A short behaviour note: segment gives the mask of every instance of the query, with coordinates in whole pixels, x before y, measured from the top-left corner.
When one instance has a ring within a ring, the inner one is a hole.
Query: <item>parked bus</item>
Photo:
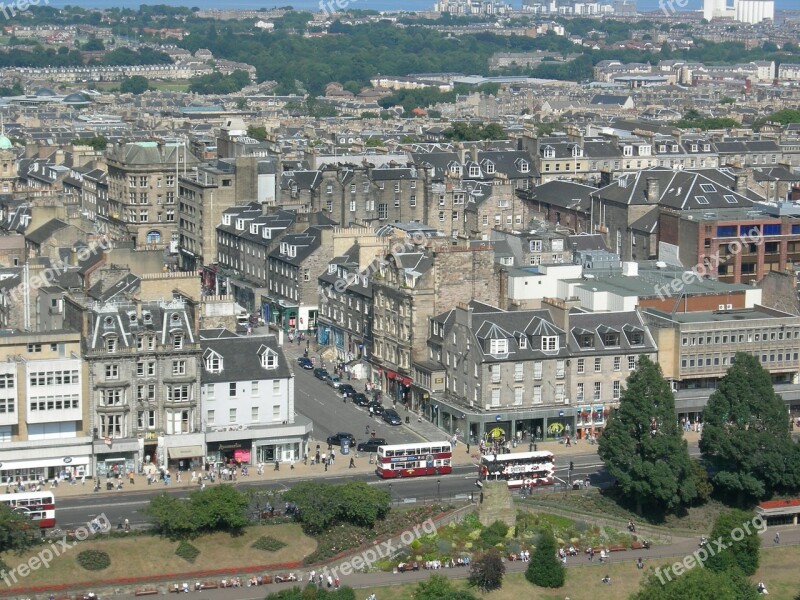
[[[547,451],[538,451],[495,455],[491,454],[483,455],[480,460],[478,485],[482,485],[483,481],[506,481],[509,488],[528,486],[551,485],[555,480],[554,455]]]
[[[377,452],[377,475],[384,478],[412,477],[430,475],[442,475],[451,473],[452,447],[449,441],[433,442],[399,444],[380,446]]]
[[[55,502],[53,493],[45,491],[39,492],[31,492],[4,494],[0,494],[0,503],[7,505],[15,511],[24,514],[33,521],[38,523],[39,527],[43,529],[55,527]]]

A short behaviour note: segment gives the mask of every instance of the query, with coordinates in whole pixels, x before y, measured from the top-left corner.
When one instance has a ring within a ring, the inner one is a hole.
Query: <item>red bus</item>
[[[479,486],[484,481],[506,481],[509,488],[528,486],[551,485],[555,480],[554,455],[548,451],[538,451],[495,455],[489,454],[481,456],[479,467]]]
[[[431,442],[400,444],[380,446],[377,452],[377,465],[376,472],[379,477],[386,478],[411,477],[430,475],[442,475],[451,473],[452,447],[449,441]]]
[[[25,515],[33,521],[42,529],[55,527],[56,522],[55,517],[55,503],[53,493],[45,491],[39,492],[32,492],[5,494],[0,494],[0,503],[7,505],[13,510]]]

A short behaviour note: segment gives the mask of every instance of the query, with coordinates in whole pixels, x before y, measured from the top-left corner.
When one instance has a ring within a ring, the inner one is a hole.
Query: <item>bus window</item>
[[[395,456],[395,452],[392,450],[387,450],[386,452],[386,456],[389,457],[391,457]]]

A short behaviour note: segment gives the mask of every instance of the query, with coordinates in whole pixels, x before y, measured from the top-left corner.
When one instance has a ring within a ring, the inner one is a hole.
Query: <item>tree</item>
[[[297,586],[290,589],[281,590],[280,592],[269,594],[265,600],[355,600],[356,597],[353,589],[348,587],[343,587],[338,590],[329,591],[312,584],[308,584],[304,590]]]
[[[426,580],[421,581],[414,590],[413,595],[414,600],[477,600],[472,592],[465,590],[457,590],[448,578],[442,575],[434,574]]]
[[[145,509],[145,513],[149,516],[155,530],[160,534],[172,539],[184,539],[194,537],[197,533],[197,526],[192,514],[189,503],[163,493],[150,500],[149,504]]]
[[[139,95],[149,90],[149,82],[146,77],[135,75],[137,76],[127,77],[123,79],[120,85],[120,93],[130,93],[135,95]]]
[[[720,382],[718,389],[711,395],[703,413],[703,429],[699,447],[705,460],[717,472],[712,481],[716,491],[734,499],[742,506],[751,501],[768,497],[779,491],[794,491],[798,484],[797,462],[798,448],[790,436],[789,417],[784,403],[774,390],[770,375],[761,365],[756,357],[746,353],[736,353],[733,364]]]
[[[265,127],[261,126],[250,125],[247,129],[247,136],[263,142],[267,140],[268,135]]]
[[[304,529],[310,533],[321,533],[337,522],[345,522],[364,527],[373,527],[376,521],[385,517],[390,507],[390,498],[388,492],[360,481],[337,485],[325,484],[314,481],[297,484],[284,494],[284,499],[295,504],[299,510],[297,518],[302,524]]]
[[[710,536],[710,541],[723,540],[726,545],[725,549],[714,553],[704,565],[710,570],[723,573],[736,569],[746,576],[754,575],[758,567],[759,561],[760,545],[759,530],[753,525],[754,515],[746,511],[732,510],[720,514],[716,520]]]
[[[470,585],[478,588],[485,592],[489,592],[498,589],[502,586],[502,582],[505,571],[505,566],[499,551],[495,549],[492,549],[474,559],[470,565],[470,571],[468,579]]]
[[[230,485],[223,484],[204,490],[197,490],[191,493],[188,500],[170,496],[164,493],[152,499],[145,511],[150,517],[156,531],[172,539],[184,539],[194,537],[201,533],[220,531],[239,532],[247,523],[245,510],[249,503],[246,496]]]
[[[644,583],[642,589],[630,598],[632,600],[684,600],[690,598],[694,600],[756,600],[759,596],[752,584],[738,573],[720,573],[700,567],[696,567],[677,577],[672,573],[665,573],[659,569]]]
[[[33,546],[36,541],[38,533],[38,527],[33,524],[29,518],[17,511],[13,510],[5,504],[0,504],[0,554],[10,551],[21,552]]]
[[[108,144],[108,139],[101,135],[99,136],[95,136],[91,138],[77,139],[73,140],[72,143],[74,145],[78,145],[89,146],[96,150],[105,150]]]
[[[99,39],[95,37],[92,37],[84,44],[82,49],[85,51],[103,51],[106,49],[104,43]]]
[[[692,464],[686,441],[682,437],[675,416],[674,398],[669,383],[664,379],[659,365],[644,356],[639,361],[637,369],[630,375],[620,400],[620,406],[611,416],[604,434],[599,440],[599,454],[609,472],[617,481],[623,494],[633,499],[637,514],[641,514],[644,506],[659,512],[672,511],[693,501],[697,495]]]
[[[565,582],[565,570],[562,562],[558,559],[555,539],[551,530],[546,529],[541,534],[526,571],[525,576],[528,581],[534,585],[547,588],[561,588]]]

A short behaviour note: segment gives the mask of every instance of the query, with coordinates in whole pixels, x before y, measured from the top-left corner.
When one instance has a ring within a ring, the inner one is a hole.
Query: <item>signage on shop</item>
[[[158,438],[157,433],[155,432],[146,432],[144,440],[157,440]]]
[[[444,378],[438,377],[440,378],[435,378],[434,380],[436,384],[442,384],[444,380]]]
[[[68,464],[72,462],[72,457],[65,457],[64,459],[63,457],[63,462],[66,464]]]

